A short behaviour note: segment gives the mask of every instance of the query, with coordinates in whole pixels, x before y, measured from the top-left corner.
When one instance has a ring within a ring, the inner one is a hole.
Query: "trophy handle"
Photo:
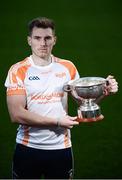
[[[110,86],[108,85],[110,84],[108,80],[106,78],[106,86]]]
[[[66,84],[68,85],[64,85],[63,88],[63,90],[66,92],[71,92],[71,90],[72,90],[70,85]]]
[[[110,84],[107,78],[106,81],[106,88],[108,85],[108,89],[109,91],[108,93],[106,89],[105,92],[105,94],[108,95],[108,94],[111,95],[115,93],[110,90],[112,89],[109,89],[109,86]]]
[[[85,98],[83,98],[79,96],[78,95],[75,89],[75,87],[72,87],[72,91],[71,92],[72,96],[76,99],[77,102],[78,100],[78,103],[82,103],[80,102]]]
[[[81,104],[81,103],[83,99],[82,97],[78,96],[76,92],[75,87],[67,84],[67,86],[66,84],[63,88],[64,91],[70,94],[75,101],[79,104]]]
[[[97,104],[99,104],[101,100],[103,100],[107,93],[107,90],[106,92],[105,87],[109,86],[109,84],[110,84],[108,80],[106,78],[105,84],[104,91],[103,89],[103,94],[100,95],[102,96],[100,96],[96,99],[93,101]]]

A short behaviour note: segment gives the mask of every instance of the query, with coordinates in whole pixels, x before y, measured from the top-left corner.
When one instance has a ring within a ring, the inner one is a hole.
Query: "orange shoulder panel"
[[[76,68],[72,62],[67,60],[61,60],[59,59],[58,63],[59,63],[66,67],[68,70],[70,74],[71,78],[71,80],[75,78],[76,72],[77,71]]]
[[[25,59],[24,60],[19,62],[12,66],[12,68],[10,70],[10,82],[13,83],[17,83],[17,77],[23,81],[24,81],[26,72],[28,68],[29,66],[30,68],[30,63],[29,63],[27,58]]]

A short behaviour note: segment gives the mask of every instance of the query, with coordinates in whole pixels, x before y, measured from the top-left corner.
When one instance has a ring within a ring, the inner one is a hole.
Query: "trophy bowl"
[[[76,101],[80,105],[78,108],[78,121],[81,122],[87,122],[96,121],[100,119],[99,117],[101,116],[101,110],[97,103],[95,101],[104,94],[105,87],[107,84],[107,80],[101,77],[84,77],[76,80],[72,80],[67,83],[64,87],[64,91],[70,93],[70,94]]]

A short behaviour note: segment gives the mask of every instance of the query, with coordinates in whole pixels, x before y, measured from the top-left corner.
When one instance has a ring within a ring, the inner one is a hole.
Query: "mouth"
[[[43,48],[44,49],[39,49],[39,51],[47,51],[47,49]]]

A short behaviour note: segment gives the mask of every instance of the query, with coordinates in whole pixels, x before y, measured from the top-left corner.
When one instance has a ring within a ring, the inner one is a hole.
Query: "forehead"
[[[42,28],[34,27],[32,31],[32,36],[38,36],[42,37],[47,36],[53,36],[53,32],[51,28]]]

